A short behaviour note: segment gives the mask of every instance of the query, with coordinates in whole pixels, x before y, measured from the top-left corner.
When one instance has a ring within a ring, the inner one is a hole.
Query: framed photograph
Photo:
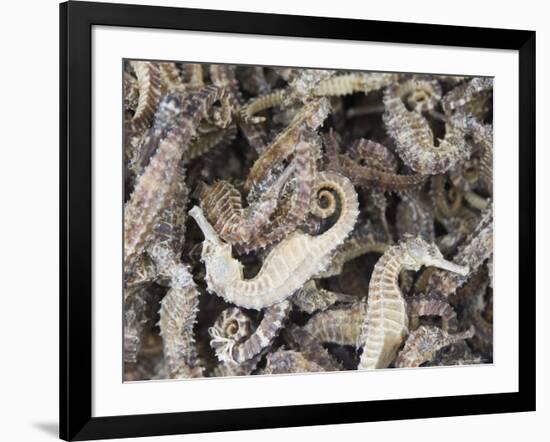
[[[60,5],[60,162],[61,166],[60,361],[60,437],[66,441],[525,411],[535,410],[535,31],[511,30],[68,1]]]

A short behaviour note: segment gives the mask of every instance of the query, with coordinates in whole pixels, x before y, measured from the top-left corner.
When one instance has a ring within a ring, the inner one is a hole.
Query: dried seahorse
[[[471,191],[464,194],[464,200],[473,208],[482,211],[486,210],[491,203],[490,199],[481,196],[475,192]]]
[[[243,209],[240,192],[231,184],[226,181],[219,181],[211,186],[203,184],[199,191],[201,206],[208,220],[212,220],[214,229],[222,240],[233,245],[240,245],[245,247],[249,245],[255,232],[270,222],[270,217],[275,210],[279,201],[279,193],[293,172],[293,167],[288,167],[264,194],[262,199]]]
[[[263,374],[276,374],[299,373],[320,372],[324,371],[322,367],[306,358],[302,353],[296,351],[279,349],[275,352],[267,356],[267,361],[265,369],[263,370]]]
[[[322,81],[315,87],[313,94],[317,96],[342,96],[360,92],[367,93],[378,90],[390,85],[397,78],[397,74],[381,73],[363,73],[353,72],[337,75]]]
[[[446,114],[450,114],[457,109],[463,107],[479,96],[479,94],[485,91],[491,90],[493,86],[493,79],[488,77],[474,77],[468,82],[460,84],[445,95],[441,101],[442,107]]]
[[[466,239],[454,257],[454,261],[460,265],[468,266],[472,273],[476,271],[488,258],[492,256],[493,244],[493,220],[492,205],[481,215],[483,216],[476,227]],[[436,291],[446,296],[448,296],[453,293],[466,282],[471,274],[450,274],[439,271],[435,271],[431,276],[427,289],[429,291]]]
[[[141,338],[146,320],[144,313],[146,302],[143,292],[147,290],[147,285],[141,285],[125,290],[124,317],[124,361],[133,363],[137,362],[137,358],[141,345]]]
[[[203,65],[199,63],[185,63],[182,68],[183,79],[190,89],[199,89],[204,87],[204,80]]]
[[[137,108],[139,100],[139,88],[137,80],[130,73],[125,71],[123,77],[124,104],[124,109],[133,113],[134,113]]]
[[[304,132],[296,145],[294,154],[290,164],[293,170],[292,179],[288,181],[283,189],[283,194],[288,187],[289,196],[278,205],[269,222],[252,231],[253,235],[248,243],[236,245],[236,250],[241,253],[247,253],[277,242],[296,229],[300,224],[304,222],[310,209],[317,179],[317,161],[320,155],[320,142],[317,136],[313,133]]]
[[[160,73],[158,64],[150,62],[138,61],[131,61],[130,64],[133,68],[137,78],[139,91],[139,95],[138,104],[133,117],[127,124],[130,133],[135,133],[147,129],[151,123],[160,99],[161,90],[160,83]]]
[[[448,331],[452,332],[456,330],[458,326],[457,315],[455,311],[448,301],[442,297],[435,294],[431,294],[427,295],[417,295],[407,299],[407,309],[409,320],[409,328],[414,331],[419,325],[420,317],[425,316],[437,316],[441,317],[441,327],[444,331]]]
[[[160,102],[155,110],[152,127],[149,128],[134,152],[129,167],[139,177],[154,154],[160,141],[165,138],[167,134],[173,127],[177,117],[182,111],[182,106],[184,97],[181,93],[176,92],[165,95]]]
[[[151,247],[149,252],[158,267],[159,273],[167,275],[170,279],[170,288],[161,302],[159,326],[163,340],[165,360],[170,377],[201,377],[204,373],[196,350],[193,329],[196,319],[200,294],[193,280],[192,275],[187,266],[180,262],[173,250],[161,243]]]
[[[382,88],[389,85],[396,78],[396,74],[374,73],[350,73],[335,75],[333,71],[321,70],[323,71],[309,70],[303,72],[290,82],[286,89],[280,89],[253,99],[242,108],[242,115],[246,122],[257,123],[265,121],[264,117],[255,115],[264,110],[277,106],[288,107],[298,101],[305,102],[311,97],[338,96],[349,95],[358,92],[368,93]]]
[[[407,339],[404,347],[399,353],[395,362],[396,368],[417,367],[426,362],[431,360],[437,351],[444,347],[463,340],[471,338],[474,334],[474,328],[472,327],[466,331],[450,335],[445,331],[438,327],[420,326],[419,328],[411,332]]]
[[[129,201],[125,204],[124,219],[124,262],[126,268],[130,267],[143,250],[146,241],[160,213],[168,204],[174,178],[177,172],[179,162],[201,119],[205,117],[209,109],[215,101],[223,97],[224,91],[210,85],[203,90],[189,95],[186,99],[176,123],[159,144],[157,151],[138,180]]]
[[[315,314],[302,328],[313,340],[324,343],[332,343],[340,345],[347,345],[356,347],[360,345],[360,334],[362,326],[367,310],[367,306],[365,302],[354,302],[356,303],[335,307]]]
[[[355,185],[383,191],[399,192],[418,188],[426,181],[427,177],[419,174],[407,175],[398,175],[395,170],[395,159],[391,159],[392,155],[385,146],[379,144],[369,140],[360,140],[351,147],[351,153],[354,157],[360,154],[363,164],[347,155],[338,153],[338,143],[332,132],[323,137],[328,160],[327,168],[343,174],[351,179]]]
[[[246,180],[244,188],[249,191],[248,201],[250,202],[260,197],[262,184],[269,176],[278,164],[279,164],[294,152],[295,146],[304,131],[314,131],[321,125],[327,116],[330,110],[330,105],[327,99],[321,98],[305,104],[288,127],[283,130],[271,143],[256,161],[250,171]]]
[[[240,110],[244,100],[242,96],[236,74],[236,66],[212,64],[210,67],[210,78],[213,84],[227,89],[228,94],[234,114],[234,118],[241,132],[248,141],[251,146],[260,154],[266,148],[267,136],[265,129],[262,125],[254,124],[250,124],[242,118]]]
[[[227,309],[223,310],[210,329],[210,334],[232,340],[239,343],[247,339],[252,333],[253,326],[252,321],[249,316],[245,314],[243,310],[237,307],[228,307]],[[211,340],[210,344],[215,351],[218,347],[218,341]]]
[[[406,104],[408,108],[419,113],[433,110],[441,99],[442,93],[441,87],[437,81],[435,80],[430,81],[416,78],[413,78],[398,85],[400,98]]]
[[[426,362],[424,366],[438,366],[461,365],[472,365],[490,362],[480,356],[473,353],[466,342],[463,340],[456,343],[452,344],[437,351],[430,361]],[[476,334],[477,336],[477,329]]]
[[[344,302],[351,303],[358,299],[354,296],[335,292],[317,287],[316,280],[310,280],[293,295],[291,299],[292,303],[300,309],[300,310],[310,314],[318,310],[323,311],[338,302]]]
[[[201,156],[214,149],[220,150],[229,145],[234,141],[237,135],[237,127],[233,124],[226,128],[213,128],[203,133],[191,142],[182,159],[187,163],[200,156]]]
[[[211,338],[210,344],[215,350],[217,358],[222,362],[227,363],[240,364],[251,359],[256,356],[264,349],[269,346],[272,341],[278,334],[283,326],[284,321],[290,310],[290,302],[285,300],[271,306],[264,311],[264,315],[260,323],[257,328],[245,341],[241,342],[233,336],[228,336],[227,333],[220,333],[219,329],[214,327],[210,328],[209,331]]]
[[[166,93],[177,91],[182,92],[186,90],[186,87],[183,82],[183,79],[175,63],[163,62],[158,63],[160,71],[161,85],[162,90]]]
[[[320,174],[317,186],[334,190],[339,196],[340,214],[336,223],[324,233],[315,237],[296,231],[275,246],[266,257],[260,271],[254,278],[244,280],[242,264],[231,256],[231,246],[221,241],[199,207],[194,207],[189,213],[195,220],[204,234],[202,257],[206,267],[206,279],[208,290],[241,307],[256,309],[268,307],[286,299],[312,277],[326,269],[330,261],[330,256],[337,246],[344,241],[353,229],[358,215],[358,204],[356,192],[348,179],[338,174],[325,172]]]
[[[343,369],[342,365],[323,347],[322,343],[311,338],[311,336],[301,327],[294,325],[289,325],[284,331],[283,337],[289,346],[289,350],[299,351],[307,360],[313,362],[326,371],[338,371]]]
[[[390,135],[396,143],[396,151],[406,165],[419,174],[432,175],[446,172],[458,162],[463,161],[469,157],[469,150],[465,142],[463,131],[452,125],[447,123],[444,138],[439,140],[439,145],[434,144],[433,134],[428,122],[421,113],[415,110],[408,110],[402,98],[401,86],[395,85],[385,90],[383,99],[386,110],[383,116],[383,120]]]
[[[359,368],[385,368],[392,362],[398,349],[408,332],[408,318],[406,308],[406,303],[402,295],[397,282],[399,274],[404,269],[417,271],[423,266],[433,266],[463,275],[467,274],[470,269],[445,260],[435,245],[428,243],[420,238],[410,238],[388,249],[376,264],[369,285],[369,293],[367,311],[361,332],[361,343],[363,348]]]

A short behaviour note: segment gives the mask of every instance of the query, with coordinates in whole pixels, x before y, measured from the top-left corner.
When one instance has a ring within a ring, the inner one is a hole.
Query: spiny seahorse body
[[[206,268],[206,281],[209,289],[230,302],[242,307],[254,309],[261,309],[282,301],[291,295],[313,276],[322,271],[328,266],[332,252],[346,239],[353,229],[358,215],[358,203],[356,191],[348,179],[336,173],[321,173],[316,188],[328,187],[335,191],[339,196],[341,207],[339,219],[329,230],[317,237],[295,231],[273,248],[265,260],[261,270],[254,278],[244,280],[242,264],[231,256],[231,246],[221,241],[199,207],[195,207],[188,213],[195,219],[205,236],[202,255]]]
[[[419,270],[422,265],[433,266],[464,275],[468,273],[469,269],[445,260],[436,246],[428,243],[419,237],[407,239],[388,249],[375,265],[369,286],[368,307],[361,333],[361,341],[363,345],[363,352],[359,365],[359,369],[386,368],[394,359],[398,349],[408,332],[408,322],[407,307],[398,284],[398,278],[401,270]]]

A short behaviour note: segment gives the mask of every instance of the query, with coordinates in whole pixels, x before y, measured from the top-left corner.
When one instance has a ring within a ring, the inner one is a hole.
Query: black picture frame
[[[60,5],[60,330],[60,438],[67,440],[81,440],[298,426],[527,411],[535,411],[535,31],[530,31],[297,16],[69,1]],[[203,31],[319,38],[517,50],[519,54],[519,239],[519,280],[522,291],[519,302],[519,392],[507,393],[392,400],[159,414],[92,417],[92,129],[91,125],[92,87],[91,28],[95,25]]]

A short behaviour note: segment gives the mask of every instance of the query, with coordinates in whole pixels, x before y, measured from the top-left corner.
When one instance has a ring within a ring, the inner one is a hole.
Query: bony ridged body
[[[245,308],[261,309],[282,301],[291,295],[313,276],[322,271],[328,266],[332,252],[346,239],[353,229],[358,215],[358,204],[357,195],[350,181],[341,175],[334,173],[321,173],[317,186],[331,188],[339,195],[341,210],[338,220],[329,230],[317,237],[295,231],[273,248],[266,258],[260,272],[253,278],[244,280],[242,264],[231,256],[231,246],[220,240],[199,207],[195,207],[188,213],[195,219],[205,236],[203,245],[202,258],[206,267],[206,280],[208,289],[232,303]]]
[[[418,237],[409,238],[395,246],[390,247],[379,260],[375,266],[369,285],[369,294],[366,313],[359,345],[363,347],[363,352],[358,368],[363,369],[383,368],[388,367],[395,357],[399,347],[408,333],[408,322],[407,307],[398,284],[398,278],[401,270],[419,270],[422,265],[433,266],[463,274],[468,274],[468,268],[459,266],[451,262],[444,260],[442,255],[436,247]]]

